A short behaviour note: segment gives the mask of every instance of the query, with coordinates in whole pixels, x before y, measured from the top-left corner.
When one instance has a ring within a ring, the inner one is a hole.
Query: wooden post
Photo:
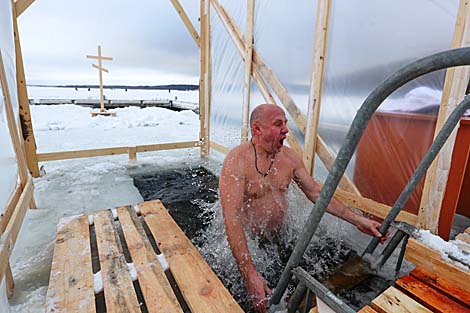
[[[25,155],[28,168],[33,177],[39,177],[40,174],[37,157],[37,148],[34,135],[32,123],[25,76],[19,32],[17,22],[17,14],[15,2],[12,1],[13,24],[16,56],[16,67],[17,87],[20,119],[21,123],[20,124],[24,142]]]
[[[245,66],[244,85],[244,95],[242,111],[242,121],[241,138],[241,142],[247,141],[248,137],[249,122],[250,104],[251,83],[252,69],[253,43],[254,14],[254,0],[247,0],[247,17],[246,24],[245,47],[245,58],[244,62]]]
[[[22,188],[26,186],[28,179],[29,174],[28,173],[25,157],[23,153],[23,149],[21,147],[16,120],[14,113],[5,70],[4,66],[3,57],[0,50],[0,80],[2,88],[6,114],[8,126],[18,165],[18,171]],[[31,198],[30,208],[35,209],[36,207],[34,198]]]
[[[317,137],[322,94],[323,72],[325,59],[328,24],[329,18],[331,0],[318,0],[314,40],[314,47],[312,63],[312,68],[310,80],[307,120],[307,125],[305,135],[305,142],[303,154],[303,160],[307,170],[312,177],[314,174],[314,169],[315,153],[317,141]]]
[[[19,16],[35,1],[33,0],[15,0],[17,1],[12,1],[13,6],[15,7],[16,13],[13,17],[15,17],[14,18]]]
[[[136,146],[129,146],[128,149],[128,155],[130,160],[136,160],[137,158],[136,153],[137,151]]]
[[[210,105],[210,26],[209,28],[210,19],[209,10],[210,0],[201,0],[200,5],[200,28],[201,32],[200,39],[200,78],[199,99],[200,111],[199,109],[200,121],[200,130],[201,152],[201,157],[207,157],[209,154],[209,141]]]
[[[446,187],[447,181],[455,139],[458,128],[457,126],[427,172],[426,178],[418,214],[418,227],[428,229],[435,234],[438,232],[438,224],[441,207]],[[470,73],[470,68],[467,66],[453,69],[448,69],[446,75],[438,118],[436,123],[435,136],[437,135],[447,118],[463,98],[469,81]],[[470,33],[468,28],[470,27],[470,10],[469,3],[465,0],[461,0],[460,2],[452,46],[454,48],[462,47],[470,45]]]
[[[105,57],[101,55],[101,47],[102,46],[98,45],[98,55],[96,56],[87,55],[86,57],[90,59],[97,59],[98,61],[98,65],[92,63],[92,67],[98,69],[99,74],[100,94],[100,113],[106,113],[106,110],[104,106],[103,84],[103,82],[102,72],[110,73],[108,69],[102,67],[102,60],[107,60],[111,61],[114,59],[111,57]],[[115,116],[115,114],[104,114],[107,115],[111,115]],[[92,114],[93,117],[97,114]]]
[[[15,285],[11,268],[9,261],[8,262],[7,267],[5,273],[5,279],[7,295],[8,298],[11,299],[13,295],[14,287]]]
[[[198,47],[200,47],[200,38],[198,34],[181,5],[178,0],[170,0],[175,8],[178,14],[182,20]]]

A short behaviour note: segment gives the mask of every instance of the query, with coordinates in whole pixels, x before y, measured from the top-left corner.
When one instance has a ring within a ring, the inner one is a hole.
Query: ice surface
[[[132,263],[127,263],[128,269],[130,273],[132,280],[132,281],[136,281],[138,279],[137,272],[137,271],[134,264]]]

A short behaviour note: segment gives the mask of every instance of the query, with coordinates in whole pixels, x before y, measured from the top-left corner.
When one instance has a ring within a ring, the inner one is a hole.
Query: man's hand
[[[356,227],[362,232],[366,234],[380,238],[380,243],[383,244],[389,236],[390,231],[389,229],[383,237],[378,229],[380,228],[381,224],[376,221],[371,220],[365,217],[359,217],[358,221],[356,223]]]
[[[246,284],[248,291],[249,296],[253,304],[253,306],[257,312],[262,313],[267,312],[267,299],[266,295],[272,294],[272,290],[268,286],[266,281],[263,276],[254,270],[250,272],[250,273],[246,280]]]

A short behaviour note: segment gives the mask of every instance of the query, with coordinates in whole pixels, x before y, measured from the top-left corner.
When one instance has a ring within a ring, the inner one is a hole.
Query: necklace
[[[265,172],[260,171],[257,164],[257,152],[254,144],[252,140],[250,140],[251,143],[254,151],[255,159],[255,167],[258,173],[264,177],[268,176],[268,175],[270,172],[275,158],[275,154],[272,155],[270,163],[268,170]]]

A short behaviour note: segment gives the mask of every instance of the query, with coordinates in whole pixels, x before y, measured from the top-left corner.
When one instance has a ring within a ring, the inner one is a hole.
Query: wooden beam
[[[206,60],[206,48],[205,41],[207,36],[206,33],[206,25],[205,4],[207,0],[200,0],[200,33],[201,31],[200,40],[200,69],[199,92],[199,108],[200,130],[199,139],[201,143],[201,147],[200,151],[201,157],[207,157],[207,139],[208,141],[206,130],[206,108],[205,104],[206,104],[205,98],[206,94],[205,90],[206,86],[206,77],[205,72],[206,68],[205,64]]]
[[[16,15],[13,15],[17,17],[21,15],[34,1],[35,0],[16,0],[13,4],[14,8],[15,6]]]
[[[241,140],[242,143],[248,140],[249,119],[250,109],[251,87],[252,66],[253,46],[254,13],[254,0],[247,0],[247,15],[246,24],[245,45],[244,72],[244,86],[243,90],[244,98],[243,96],[242,115]]]
[[[230,149],[214,141],[211,141],[211,145],[210,143],[211,148],[219,152],[224,154],[228,154],[230,150]]]
[[[361,196],[356,194],[339,189],[337,189],[334,194],[335,198],[347,205],[361,210],[362,211],[384,219],[387,215],[391,209],[391,207],[387,205],[381,203]],[[398,216],[396,220],[406,222],[412,225],[416,225],[417,221],[417,216],[405,211],[401,211]]]
[[[10,300],[12,298],[14,290],[15,283],[14,282],[13,275],[11,269],[10,263],[8,262],[5,274],[5,279],[7,296]]]
[[[425,182],[418,215],[418,224],[420,228],[429,229],[432,233],[437,234],[439,218],[451,163],[451,158],[458,127],[458,125],[436,158],[427,171]],[[466,66],[447,70],[435,132],[435,138],[441,129],[446,119],[464,97],[469,80],[470,74],[470,67]],[[465,0],[461,0],[460,2],[452,46],[454,48],[470,46],[470,4]]]
[[[319,0],[317,3],[317,10],[315,30],[314,41],[314,48],[312,62],[312,69],[311,73],[308,103],[307,124],[305,135],[305,141],[303,155],[303,160],[307,170],[311,176],[314,176],[314,167],[317,138],[321,103],[323,80],[323,73],[326,53],[328,24],[330,12],[331,0]]]
[[[467,292],[470,292],[470,271],[466,271],[458,267],[443,260],[440,252],[432,249],[412,238],[411,237],[408,241],[405,258],[419,267],[440,277],[444,277],[446,281]]]
[[[110,148],[102,148],[83,150],[77,150],[57,152],[43,153],[38,153],[38,159],[40,162],[49,161],[91,157],[104,156],[123,154],[129,154],[129,147],[112,147]],[[136,152],[146,152],[153,151],[168,150],[190,148],[194,148],[199,146],[199,141],[191,141],[189,142],[170,143],[158,144],[144,145],[136,146]]]
[[[128,149],[128,155],[130,160],[136,160],[137,158],[136,153],[137,151],[135,146],[129,146]]]
[[[2,280],[5,273],[7,269],[9,262],[9,256],[14,246],[28,206],[31,201],[33,194],[34,189],[32,179],[31,177],[28,177],[28,180],[23,191],[19,200],[16,206],[13,214],[6,228],[4,233],[0,236],[0,281]]]
[[[33,128],[30,110],[29,100],[26,83],[20,38],[16,15],[17,17],[17,6],[19,2],[26,2],[24,1],[18,1],[12,6],[13,14],[13,23],[15,47],[16,63],[16,69],[17,87],[19,107],[19,111],[21,123],[22,134],[24,141],[24,146],[26,162],[29,170],[33,177],[39,177],[40,174],[37,157],[37,148]],[[30,1],[29,5],[34,1]]]
[[[200,39],[198,34],[188,17],[182,6],[178,0],[170,0],[175,8],[178,14],[182,20],[187,29],[194,40],[197,46],[200,47]]]
[[[18,183],[15,189],[11,195],[7,204],[0,216],[0,234],[4,232],[7,226],[16,206],[19,200],[22,193],[23,188],[22,190],[21,184]]]
[[[3,58],[1,51],[0,52],[0,81],[2,88],[6,114],[8,126],[17,161],[18,167],[18,172],[20,179],[21,186],[25,188],[29,178],[29,174],[27,168],[27,166],[19,135],[19,129],[17,126],[11,98],[7,79],[4,65]],[[30,207],[33,209],[37,208],[33,196],[31,199]]]
[[[211,64],[211,43],[210,12],[210,0],[205,0],[204,10],[205,28],[205,37],[204,44],[205,46],[204,51],[205,55],[204,72],[205,79],[204,80],[205,85],[204,92],[204,107],[205,105],[204,114],[205,114],[204,119],[204,133],[205,143],[202,147],[204,150],[204,155],[208,156],[210,152],[210,127],[211,105],[212,75]]]

